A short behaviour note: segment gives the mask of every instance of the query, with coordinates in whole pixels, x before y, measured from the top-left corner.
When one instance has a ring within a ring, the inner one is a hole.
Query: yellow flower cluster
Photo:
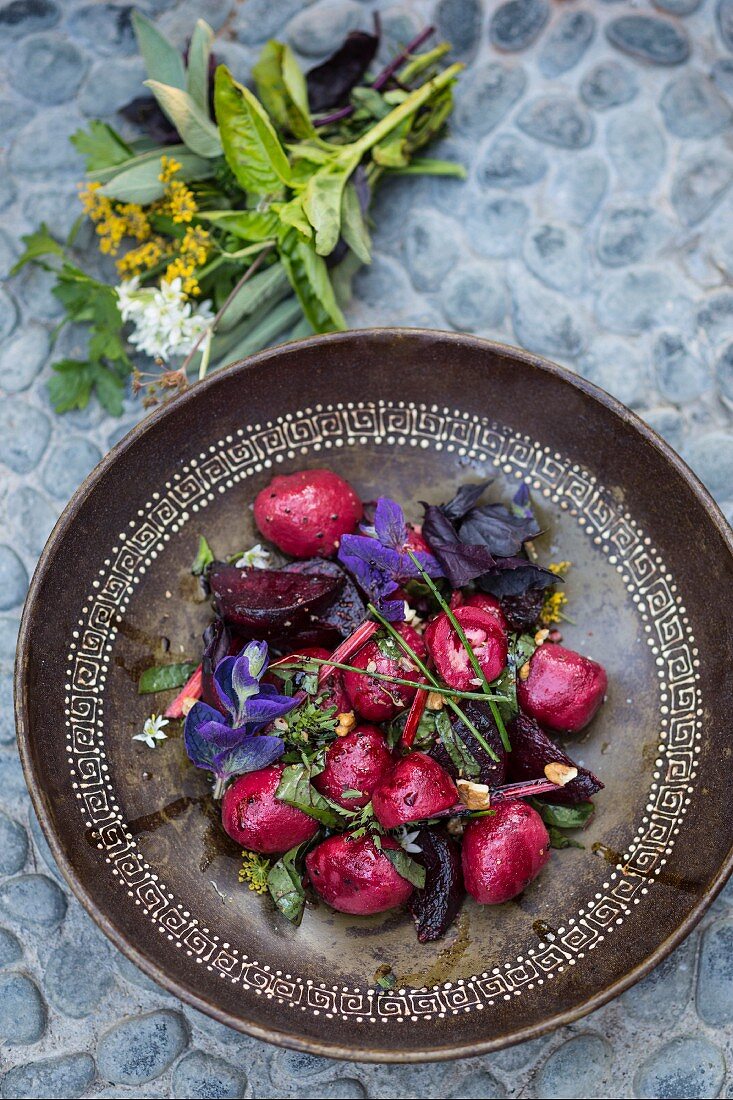
[[[239,883],[248,882],[250,890],[258,894],[265,894],[267,890],[267,878],[270,868],[270,862],[266,858],[249,851],[243,851],[243,863],[238,875]]]
[[[560,591],[549,591],[545,597],[542,609],[539,618],[542,625],[549,626],[563,621],[565,617],[563,610],[568,601],[567,595]],[[572,563],[567,560],[548,564],[549,571],[560,577],[565,575],[570,568]]]
[[[92,182],[79,193],[84,211],[95,225],[96,231],[100,239],[100,250],[107,255],[116,255],[123,239],[129,237],[140,242],[146,241],[151,236],[151,229],[146,212],[141,205],[129,203],[123,204],[117,203],[101,193],[101,183]]]
[[[178,254],[168,266],[165,275],[166,281],[171,281],[180,276],[184,293],[191,296],[196,296],[201,293],[196,274],[196,269],[205,263],[210,249],[210,232],[199,226],[188,227],[180,244]]]
[[[117,261],[117,268],[121,276],[129,277],[142,275],[167,261],[164,277],[168,282],[181,277],[184,293],[192,297],[201,294],[196,271],[205,264],[211,249],[210,232],[202,227],[190,224],[198,210],[194,194],[184,182],[176,178],[183,166],[175,158],[163,155],[158,179],[165,187],[164,197],[145,208],[137,204],[116,202],[101,193],[101,184],[93,181],[83,189],[80,196],[84,211],[94,223],[100,240],[100,251],[115,257],[124,238],[129,238],[139,243]],[[150,217],[156,215],[168,216],[176,224],[187,225],[181,241],[153,233]]]

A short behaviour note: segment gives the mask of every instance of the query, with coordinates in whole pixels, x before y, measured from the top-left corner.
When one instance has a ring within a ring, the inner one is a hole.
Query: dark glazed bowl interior
[[[482,1053],[579,1017],[637,979],[687,933],[729,874],[733,834],[727,794],[733,622],[719,611],[733,601],[731,534],[708,495],[677,457],[633,415],[595,387],[524,352],[463,336],[424,331],[380,330],[314,338],[267,352],[216,375],[141,424],[101,463],[73,499],[53,533],[36,573],[24,615],[17,671],[19,738],[31,794],[50,844],[74,890],[114,942],[164,986],[228,1024],[270,1041],[329,1055],[392,1062]],[[240,854],[221,832],[204,773],[188,766],[178,731],[153,752],[131,738],[158,701],[135,692],[140,671],[162,659],[199,659],[201,633],[211,614],[188,571],[202,532],[222,556],[256,542],[249,504],[273,473],[317,465],[333,467],[365,496],[394,495],[417,514],[417,500],[445,500],[457,482],[494,474],[502,491],[527,479],[547,533],[537,543],[544,560],[569,559],[567,644],[601,661],[609,672],[610,696],[588,734],[569,750],[606,781],[582,849],[554,852],[550,865],[518,900],[495,909],[467,903],[455,928],[437,945],[418,945],[409,917],[399,911],[364,920],[339,916],[322,905],[309,908],[298,930],[273,913],[270,903],[237,884]],[[374,972],[389,962],[399,982],[392,993],[373,990]]]

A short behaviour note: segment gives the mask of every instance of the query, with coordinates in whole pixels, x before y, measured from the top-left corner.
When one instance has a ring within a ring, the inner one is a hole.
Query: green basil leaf
[[[202,575],[206,569],[214,560],[214,555],[205,537],[200,535],[198,548],[196,556],[191,566],[191,573],[198,576]]]
[[[391,862],[400,876],[407,880],[418,889],[423,889],[425,885],[425,868],[415,861],[402,849],[391,849],[383,847],[382,852]]]
[[[265,45],[252,73],[259,97],[268,113],[280,129],[302,139],[314,137],[316,132],[311,121],[305,78],[291,49],[283,43],[272,40]]]
[[[268,874],[267,881],[268,890],[277,909],[292,923],[297,927],[301,922],[305,904],[305,893],[301,874],[296,867],[296,862],[304,845],[300,845],[290,850],[274,863]]]
[[[36,261],[44,256],[53,255],[63,257],[64,253],[62,245],[53,238],[45,222],[42,222],[38,230],[20,237],[26,247],[23,253],[8,273],[13,276],[19,272],[27,263]]]
[[[226,66],[220,65],[217,70],[215,80],[215,111],[225,156],[230,168],[244,190],[255,195],[266,195],[279,192],[283,184],[291,183],[291,170],[286,154],[263,107],[249,90],[235,81]]]
[[[203,158],[216,158],[222,154],[222,143],[216,126],[186,91],[154,80],[146,80],[145,85],[151,89],[161,109],[178,131],[186,146],[194,153]]]
[[[182,168],[178,178],[195,178],[184,176],[188,166],[184,162],[187,158],[195,163],[199,163],[201,159],[196,157],[182,143],[170,146],[164,147],[157,146],[131,156],[118,164],[99,168],[88,172],[86,178],[103,184],[111,180],[127,169],[151,162],[155,164],[159,174],[161,166],[161,155],[166,154],[181,162]],[[213,171],[211,163],[206,163],[207,174],[211,176]]]
[[[154,156],[146,154],[122,165],[100,188],[100,193],[118,201],[147,205],[161,198],[165,189],[159,178],[161,170],[161,153],[158,149]],[[181,163],[182,168],[176,177],[189,182],[212,176],[212,165],[210,160],[198,156],[181,146],[182,153],[175,152],[176,147],[170,147],[165,151]]]
[[[87,130],[78,130],[69,139],[72,144],[85,159],[85,167],[88,172],[116,166],[132,158],[134,154],[132,149],[111,126],[99,120],[90,120]]]
[[[190,661],[162,666],[156,666],[143,671],[138,683],[138,694],[150,694],[168,690],[183,686],[198,666]]]
[[[535,805],[546,824],[561,829],[573,829],[584,828],[592,817],[595,811],[594,802],[588,801],[571,805],[553,804],[542,802],[536,802]]]
[[[239,211],[218,210],[214,211],[200,211],[196,216],[202,220],[213,222],[216,226],[244,240],[254,242],[261,242],[275,237],[278,224],[278,217],[273,210],[264,211],[248,210]]]
[[[186,89],[193,100],[207,118],[209,114],[209,62],[212,44],[214,36],[212,28],[202,19],[198,19],[195,25],[188,50],[188,60],[186,80]]]
[[[349,182],[345,187],[342,198],[341,219],[341,233],[346,243],[363,264],[369,264],[371,260],[371,239],[361,207],[356,189],[353,183]]]
[[[296,231],[292,229],[280,237],[280,257],[291,284],[297,296],[304,314],[316,333],[346,329],[346,322],[336,300],[325,262],[316,252],[313,243],[304,240]]]
[[[586,846],[570,837],[563,831],[553,826],[548,826],[548,832],[550,839],[550,847],[554,849],[566,849],[571,847],[582,849]]]
[[[179,50],[168,41],[155,25],[138,11],[133,9],[132,20],[140,52],[143,58],[148,78],[182,89],[187,85],[183,57]]]
[[[299,194],[286,203],[273,203],[271,208],[277,215],[282,226],[291,227],[307,238],[312,237],[313,231],[303,208],[303,195]]]
[[[303,201],[303,208],[310,224],[315,231],[315,249],[319,256],[328,256],[335,248],[341,232],[341,221],[342,199],[350,169],[335,168],[330,170],[327,168],[312,175],[307,184]]]
[[[315,774],[315,770],[303,764],[293,764],[284,768],[276,793],[276,798],[299,809],[328,827],[338,827],[343,825],[343,815],[321,794],[311,785],[311,776]]]

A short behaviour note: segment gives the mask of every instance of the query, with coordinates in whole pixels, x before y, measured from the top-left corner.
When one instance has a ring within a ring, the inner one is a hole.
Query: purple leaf
[[[352,88],[361,80],[373,59],[379,43],[379,37],[360,30],[356,30],[349,33],[342,45],[323,62],[309,71],[306,76],[309,104],[312,113],[317,113],[327,108],[347,103]]]
[[[493,477],[475,484],[469,483],[460,487],[452,499],[446,505],[441,505],[440,509],[448,519],[455,522],[460,520],[475,506],[487,487],[493,482]]]
[[[238,744],[214,756],[212,769],[220,780],[225,780],[232,776],[258,770],[271,764],[283,754],[285,746],[280,737],[267,735],[246,735]]]
[[[212,706],[221,710],[219,695],[214,682],[214,672],[220,661],[228,655],[232,640],[230,631],[222,619],[216,618],[205,631],[203,636],[204,648],[202,659],[202,700]]]
[[[452,523],[446,516],[442,508],[425,504],[425,516],[422,528],[422,534],[433,552],[453,588],[461,588],[495,565],[495,559],[484,546],[470,546],[460,542]]]
[[[551,572],[536,565],[521,557],[499,558],[492,569],[481,575],[477,584],[483,591],[499,597],[520,595],[530,589],[545,589],[555,584],[561,579]]]
[[[484,545],[494,557],[512,557],[519,554],[524,542],[537,536],[541,532],[533,516],[514,516],[503,504],[497,503],[471,509],[466,515],[459,527],[459,536],[462,542],[473,545]]]
[[[333,627],[345,638],[353,633],[366,617],[366,608],[355,584],[337,562],[321,559],[310,559],[290,563],[284,567],[285,571],[300,573],[319,573],[340,578],[344,583],[339,595],[331,606],[323,614],[318,621]]]

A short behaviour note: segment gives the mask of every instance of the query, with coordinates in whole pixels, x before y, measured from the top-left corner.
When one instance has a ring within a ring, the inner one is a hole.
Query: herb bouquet
[[[85,407],[93,391],[109,412],[120,414],[127,377],[149,405],[188,386],[189,371],[202,378],[210,366],[235,360],[270,344],[277,338],[346,328],[342,311],[354,270],[370,260],[369,203],[375,185],[386,174],[424,173],[462,175],[460,165],[416,156],[442,129],[453,107],[452,87],[461,66],[442,67],[448,44],[418,52],[433,32],[429,27],[374,78],[366,76],[378,46],[378,33],[352,32],[337,52],[305,76],[288,46],[270,40],[251,73],[257,95],[236,81],[227,67],[212,62],[212,28],[198,20],[184,57],[146,18],[135,12],[135,28],[154,100],[137,99],[121,113],[145,124],[149,134],[129,143],[105,122],[95,121],[70,139],[86,160],[87,176],[80,193],[83,211],[65,243],[56,240],[46,225],[23,239],[27,247],[12,273],[32,262],[55,272],[54,293],[64,308],[66,321],[89,326],[88,358],[56,361],[49,389],[57,412]],[[101,253],[115,258],[118,286],[100,281],[83,270],[73,255],[79,228],[87,218],[94,224]]]

